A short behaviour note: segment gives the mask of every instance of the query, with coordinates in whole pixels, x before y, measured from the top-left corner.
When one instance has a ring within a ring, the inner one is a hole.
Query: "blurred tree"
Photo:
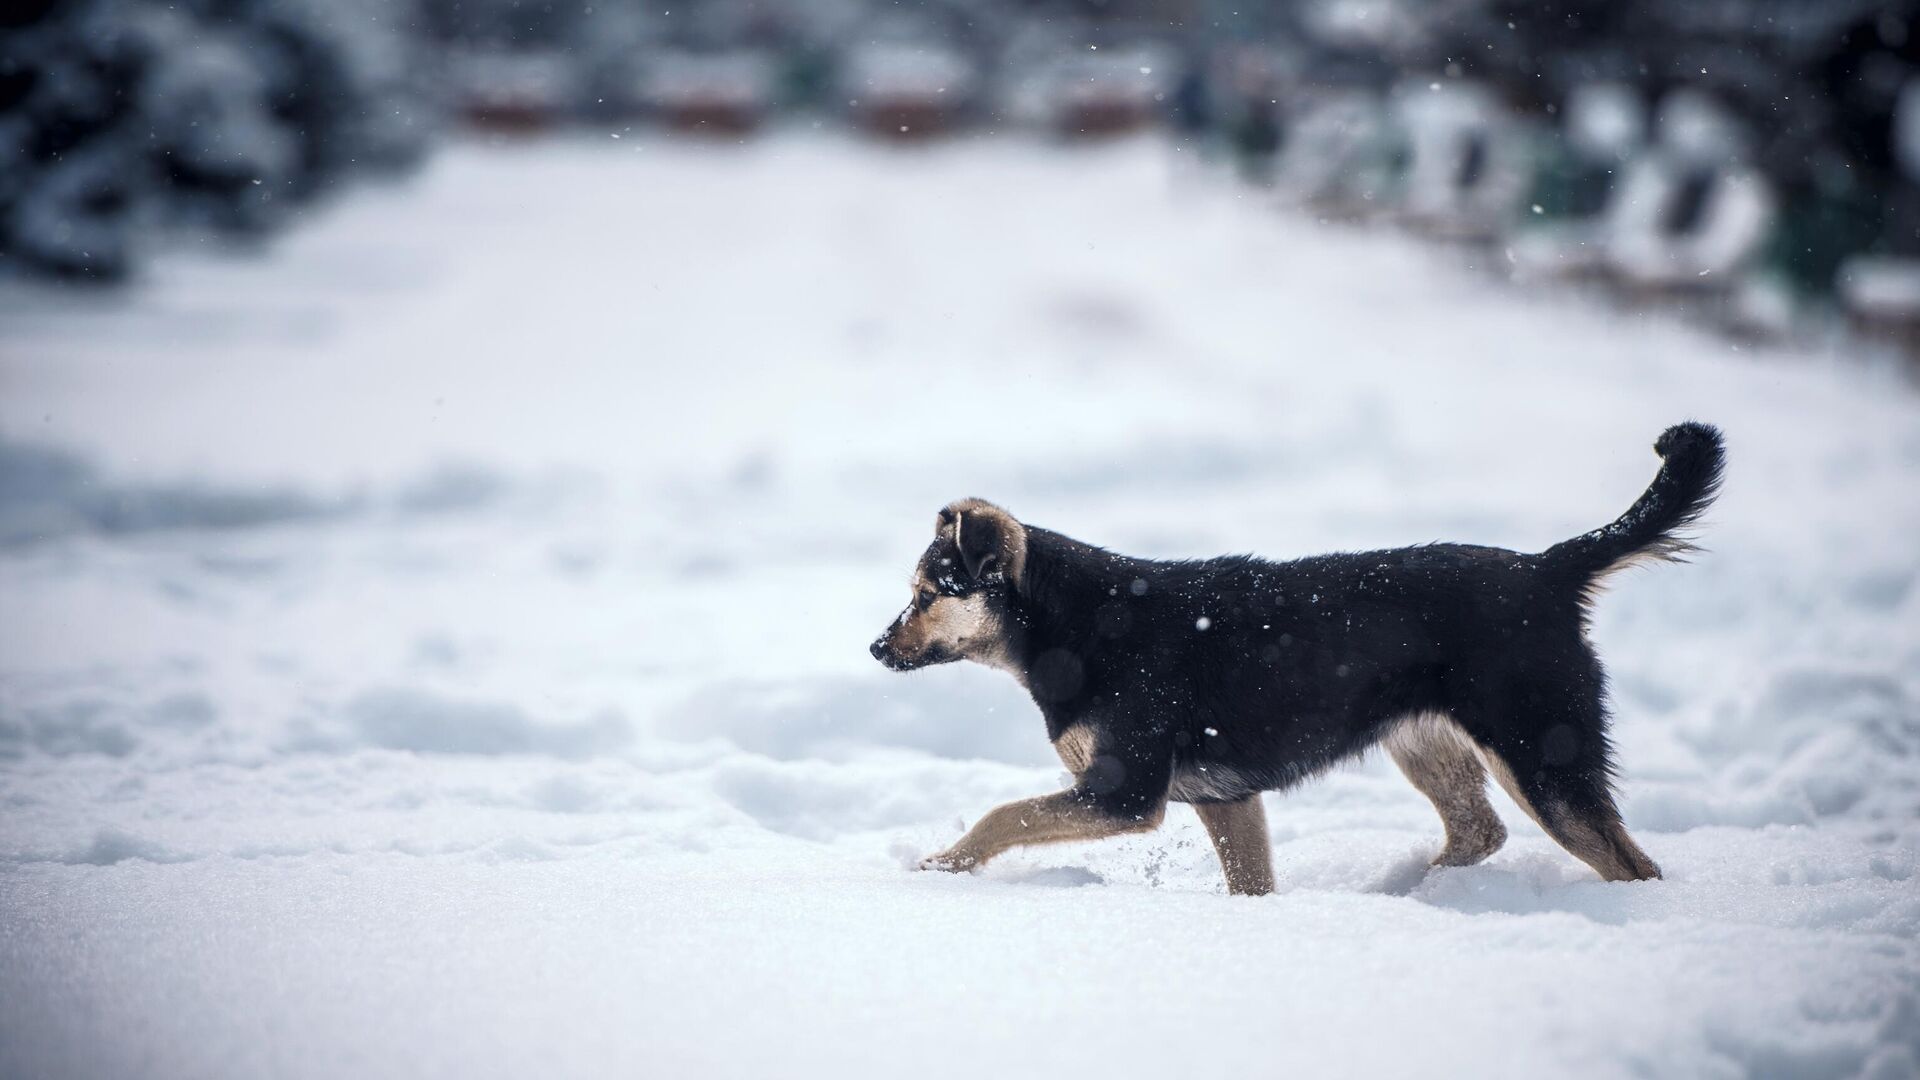
[[[126,0],[7,5],[0,31],[0,220],[0,267],[91,280],[119,280],[136,268],[143,238],[162,225],[208,228],[227,234],[256,235],[282,220],[284,207],[314,196],[351,172],[406,165],[419,157],[427,135],[427,96],[402,25],[408,5],[364,0],[197,0],[171,5]]]

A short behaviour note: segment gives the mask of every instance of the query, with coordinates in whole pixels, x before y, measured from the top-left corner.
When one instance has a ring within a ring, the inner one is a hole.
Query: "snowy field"
[[[1920,1046],[1920,394],[1892,372],[1853,359],[1756,350],[1583,295],[1509,289],[1445,248],[1288,217],[1148,143],[1064,152],[1009,140],[904,152],[794,134],[737,148],[630,139],[447,149],[420,179],[321,211],[261,258],[178,253],[124,297],[0,291],[0,1077],[989,1076],[1069,1075],[1915,1076]],[[976,667],[891,676],[865,650],[899,607],[937,507],[962,494],[992,497],[1026,519],[1141,555],[1292,554],[1450,539],[1535,550],[1618,515],[1654,475],[1653,436],[1688,416],[1726,428],[1732,469],[1700,562],[1620,579],[1593,627],[1614,674],[1625,818],[1668,879],[1605,885],[1495,794],[1514,837],[1484,866],[1428,871],[1440,821],[1381,756],[1269,801],[1280,892],[1231,899],[1192,812],[1177,806],[1156,835],[1012,854],[974,877],[909,872],[995,802],[1053,790],[1062,776],[1033,706],[1008,677]]]

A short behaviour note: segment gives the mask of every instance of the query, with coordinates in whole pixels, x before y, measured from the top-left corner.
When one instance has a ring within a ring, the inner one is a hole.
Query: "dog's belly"
[[[1176,802],[1226,802],[1237,801],[1264,790],[1268,785],[1232,766],[1215,763],[1183,763],[1176,766],[1168,796]]]

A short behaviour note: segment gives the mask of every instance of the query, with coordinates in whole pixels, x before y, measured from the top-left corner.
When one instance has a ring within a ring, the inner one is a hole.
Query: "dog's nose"
[[[884,638],[877,638],[870,645],[870,654],[877,660],[884,662],[887,656],[887,650]]]

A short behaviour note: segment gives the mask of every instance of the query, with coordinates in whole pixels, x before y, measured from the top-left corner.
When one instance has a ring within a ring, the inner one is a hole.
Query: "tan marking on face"
[[[936,649],[958,656],[970,657],[996,651],[998,646],[998,622],[982,596],[957,597],[938,595],[925,611],[910,605],[892,638],[893,649],[905,659],[917,659]],[[921,586],[916,586],[916,597]]]

